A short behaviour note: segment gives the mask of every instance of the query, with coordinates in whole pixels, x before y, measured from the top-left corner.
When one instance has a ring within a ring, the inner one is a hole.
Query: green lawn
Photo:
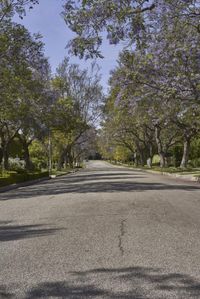
[[[200,169],[198,168],[186,168],[184,169],[177,167],[178,168],[174,167],[169,167],[163,168],[156,166],[151,167],[153,168],[149,168],[146,166],[142,168],[146,170],[151,170],[164,173],[176,174],[183,175],[187,175],[200,176]]]
[[[48,177],[48,173],[47,171],[39,172],[26,172],[18,173],[15,171],[5,171],[0,173],[0,187],[23,182],[27,181],[41,178],[46,177]]]
[[[185,168],[185,169],[173,167],[165,167],[167,168],[155,167],[154,166],[150,169],[157,171],[171,173],[175,173],[184,175],[187,174],[200,174],[200,169],[198,168]]]
[[[37,179],[50,176],[49,175],[49,172],[46,170],[44,170],[40,172],[39,171],[31,172],[23,172],[19,173],[15,171],[8,171],[0,172],[0,187],[8,186],[9,185],[23,182]],[[66,168],[59,171],[54,169],[51,171],[51,175],[59,176],[62,175],[69,173],[72,171],[72,168]],[[73,170],[77,170],[76,168]]]
[[[54,169],[51,171],[51,175],[55,175],[58,176],[66,174],[72,171],[72,168],[64,168],[66,169],[58,170]]]
[[[147,166],[142,167],[142,166],[135,167],[134,165],[127,163],[120,163],[118,164],[134,168],[138,168],[146,170],[151,170],[160,172],[165,173],[177,174],[184,175],[190,175],[190,174],[194,176],[200,176],[200,168],[187,168],[183,169],[178,167],[170,167],[162,168],[158,166],[152,166],[152,168],[150,168]],[[112,162],[111,163],[115,165],[119,163]]]

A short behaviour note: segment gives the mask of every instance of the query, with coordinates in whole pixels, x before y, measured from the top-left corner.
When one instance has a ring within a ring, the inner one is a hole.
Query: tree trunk
[[[74,162],[73,164],[74,160],[73,157],[70,151],[68,154],[69,162],[70,169],[71,168],[75,167],[74,166]]]
[[[3,158],[3,150],[0,146],[0,164],[2,164]]]
[[[140,155],[140,162],[141,166],[144,166],[146,161],[144,151],[141,150]]]
[[[1,151],[2,161],[2,165],[3,169],[8,170],[9,170],[9,141],[7,141],[4,135],[5,134],[1,134]]]
[[[28,145],[25,141],[23,144],[24,157],[25,163],[25,169],[27,170],[31,170],[33,169],[33,165],[30,158],[29,149],[29,143]]]
[[[71,158],[71,154],[70,156],[71,151],[71,147],[68,146],[64,148],[60,155],[57,168],[59,170],[61,170],[63,167],[65,163],[65,167],[67,163],[71,164],[70,160]]]
[[[147,166],[150,168],[152,168],[152,157],[149,157],[147,160]]]
[[[163,168],[166,166],[166,161],[165,156],[163,152],[161,152],[159,153],[160,161],[160,167]]]
[[[134,163],[135,167],[138,167],[138,156],[136,151],[134,154]]]
[[[60,154],[58,162],[57,169],[60,170],[63,168],[64,160],[66,154],[65,150]]]
[[[28,140],[28,137],[26,135],[22,135],[18,134],[18,138],[22,146],[23,150],[23,156],[25,163],[25,169],[28,170],[33,170],[34,166],[30,158],[29,147],[31,144],[33,140]]]
[[[5,170],[9,170],[9,160],[8,147],[6,146],[4,147],[3,148],[3,167]]]
[[[137,154],[137,164],[138,166],[138,161],[140,165],[144,166],[146,161],[145,162],[144,152],[143,148],[140,146],[139,142],[136,142]]]
[[[189,138],[185,138],[184,143],[184,147],[182,159],[180,166],[182,168],[186,168],[188,163],[189,156],[190,144],[190,140]]]
[[[166,166],[166,162],[165,155],[163,150],[162,143],[160,137],[160,130],[157,125],[155,128],[155,137],[157,146],[158,152],[160,159],[160,167],[162,168]]]
[[[147,164],[149,168],[152,168],[153,152],[153,147],[151,143],[149,146],[149,157],[147,159]]]
[[[168,153],[168,149],[165,145],[163,152],[164,160],[164,166],[162,167],[168,167],[169,163],[169,158],[167,154]]]
[[[3,169],[8,170],[9,170],[9,150],[8,146],[9,148],[9,143],[5,141],[7,140],[3,139],[1,144],[2,156],[2,163]]]
[[[70,168],[73,168],[74,166],[74,158],[72,152],[72,146],[70,145],[69,144],[66,150],[66,154],[67,158]]]

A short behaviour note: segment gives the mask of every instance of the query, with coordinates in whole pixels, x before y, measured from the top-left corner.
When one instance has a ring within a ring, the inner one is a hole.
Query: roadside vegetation
[[[25,27],[12,21],[16,13],[23,19],[27,9],[31,9],[40,2],[36,0],[0,1],[0,161],[2,178],[12,181],[21,180],[43,175],[46,171],[50,174],[79,166],[84,159],[95,153],[99,152],[103,158],[123,163],[132,163],[136,167],[146,167],[169,172],[198,172],[200,165],[200,8],[199,0],[179,1],[166,0],[154,1],[125,0],[113,1],[64,1],[62,16],[70,29],[74,32],[75,36],[68,44],[69,52],[81,58],[102,59],[101,47],[105,34],[111,45],[123,42],[126,46],[119,56],[117,65],[110,75],[108,95],[104,97],[101,86],[98,66],[92,63],[90,69],[81,69],[78,65],[70,63],[69,57],[64,58],[53,76],[48,60],[44,54],[44,47],[40,34],[32,35]],[[99,126],[99,115],[102,121]]]
[[[81,57],[102,57],[101,50],[101,45],[103,41],[103,33],[107,32],[107,38],[112,45],[123,42],[126,46],[119,57],[117,67],[111,72],[109,94],[105,102],[104,113],[104,120],[102,124],[102,129],[99,133],[99,147],[103,157],[118,161],[133,161],[136,166],[153,165],[153,157],[159,154],[159,163],[161,168],[170,167],[191,168],[200,167],[200,86],[199,82],[200,76],[200,4],[198,0],[180,1],[164,0],[156,1],[82,1],[77,5],[69,0],[64,12],[65,19],[70,28],[76,33],[76,37],[69,43],[70,50]]]
[[[0,186],[11,183],[15,183],[34,179],[53,174],[65,173],[72,169],[80,166],[87,153],[88,147],[93,145],[96,132],[95,123],[98,118],[103,97],[98,68],[92,65],[90,69],[80,69],[78,65],[70,63],[69,58],[64,58],[58,67],[56,72],[53,76],[48,60],[44,54],[44,47],[39,34],[31,35],[25,27],[14,22],[12,17],[17,12],[22,18],[28,5],[37,4],[38,1],[3,1],[0,5],[0,118]]]
[[[104,158],[121,162],[132,162],[136,166],[147,167],[169,172],[195,172],[196,167],[198,172],[200,165],[200,86],[199,82],[200,76],[200,35],[198,22],[200,18],[198,1],[155,1],[155,7],[146,10],[138,28],[138,39],[133,43],[134,47],[126,49],[120,54],[117,67],[112,71],[110,79],[110,91],[105,103],[104,112],[104,119],[102,123],[102,129],[99,133],[99,149]],[[116,36],[116,41],[130,40],[122,24],[121,35],[112,27],[113,32]],[[126,28],[128,20],[122,18],[121,22]]]
[[[13,184],[25,182],[27,181],[40,179],[46,177],[48,177],[48,171],[32,172],[27,172],[23,171],[22,173],[19,173],[15,171],[4,171],[0,176],[0,187],[2,187]]]

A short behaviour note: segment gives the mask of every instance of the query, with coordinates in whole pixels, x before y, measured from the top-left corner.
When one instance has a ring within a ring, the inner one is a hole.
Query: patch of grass
[[[147,165],[143,166],[138,165],[137,168],[135,165],[128,163],[117,163],[114,161],[110,161],[108,162],[114,165],[119,165],[126,166],[131,168],[149,170],[155,171],[163,173],[167,173],[185,175],[192,175],[195,177],[200,177],[200,168],[190,168],[192,167],[186,168],[172,167],[168,167],[162,168],[158,166],[152,166],[152,168],[149,168]]]
[[[58,175],[63,175],[68,173],[73,169],[71,168],[68,168],[60,170],[52,169],[50,174],[53,175],[60,176]]]
[[[19,183],[33,180],[45,177],[49,177],[49,172],[45,169],[38,171],[27,172],[26,170],[14,171],[3,171],[1,168],[0,171],[0,187],[9,186],[7,185],[15,184]],[[65,168],[66,169],[58,170],[54,169],[51,171],[51,175],[60,176],[60,175],[64,175],[72,171],[73,170],[78,170],[78,169],[83,167],[83,164],[82,164],[78,167],[76,167],[73,169],[69,167]]]
[[[176,173],[181,175],[190,174],[197,174],[199,173],[200,175],[200,172],[198,168],[185,168],[185,169],[173,167],[168,167],[164,168],[158,167],[152,167],[151,169],[156,171],[170,173]]]
[[[117,163],[113,161],[109,163],[116,165],[116,164],[120,164],[126,166],[134,168],[138,168],[146,170],[151,170],[161,172],[172,173],[183,174],[181,175],[188,174],[194,174],[200,175],[200,168],[190,168],[192,167],[186,168],[172,167],[168,167],[162,168],[158,166],[152,166],[150,169],[149,167],[145,165],[146,166],[140,166],[140,165],[136,167],[135,165],[128,163]]]
[[[167,167],[163,168],[159,167],[156,166],[155,168],[154,166],[150,169],[161,172],[176,173],[182,173],[186,170],[184,169],[173,167]],[[187,171],[189,170],[188,168]]]
[[[18,173],[14,171],[8,171],[6,172],[2,172],[2,174],[0,176],[0,187],[6,186],[9,185],[23,182],[37,179],[45,177],[48,177],[48,173],[47,171],[41,172],[28,172]]]
[[[59,170],[55,169],[52,169],[50,175],[55,175],[57,176],[64,175],[71,172],[72,171],[76,171],[81,168],[83,168],[83,165],[80,165],[80,166],[73,168],[68,167],[64,169]]]

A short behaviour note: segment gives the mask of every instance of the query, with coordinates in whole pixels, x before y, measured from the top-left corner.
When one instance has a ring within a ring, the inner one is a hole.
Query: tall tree
[[[21,25],[6,21],[0,29],[0,51],[0,99],[1,103],[0,112],[0,127],[1,145],[4,156],[4,167],[8,168],[8,145],[17,134],[22,138],[24,132],[33,131],[33,115],[35,115],[35,121],[39,115],[37,112],[33,113],[34,107],[38,107],[37,102],[41,102],[41,96],[44,100],[44,85],[48,78],[42,80],[42,78],[49,68],[48,63],[43,53],[43,45],[37,35],[33,36]]]
[[[81,145],[85,140],[83,137],[87,131],[92,127],[97,120],[97,118],[99,111],[99,106],[102,101],[102,89],[100,85],[100,77],[94,72],[90,74],[87,70],[81,70],[77,65],[69,63],[68,59],[64,59],[64,60],[57,69],[57,74],[53,81],[53,86],[58,94],[58,98],[53,108],[53,121],[50,126],[59,146],[60,150],[59,169],[66,160],[72,167],[74,162],[74,150],[75,146],[77,151],[77,145]]]

